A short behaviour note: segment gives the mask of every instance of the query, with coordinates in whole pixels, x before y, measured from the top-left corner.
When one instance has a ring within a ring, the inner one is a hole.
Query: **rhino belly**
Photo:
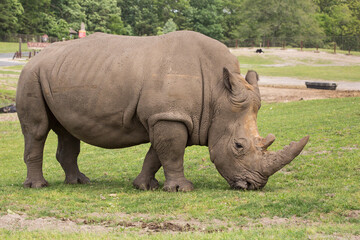
[[[48,86],[43,86],[44,90],[44,96],[51,111],[61,125],[77,138],[92,145],[108,148],[117,148],[126,147],[148,142],[149,138],[146,130],[137,119],[136,114],[137,97],[138,93],[130,88],[123,88],[112,85],[90,84],[86,83],[73,85],[64,83],[63,85],[54,87]]]

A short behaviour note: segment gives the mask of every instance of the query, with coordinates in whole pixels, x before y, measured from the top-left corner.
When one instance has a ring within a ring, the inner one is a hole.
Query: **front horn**
[[[307,136],[303,138],[298,142],[292,142],[288,145],[283,148],[283,149],[276,152],[266,152],[262,163],[262,171],[264,175],[268,177],[272,175],[288,164],[297,156],[298,156],[303,149],[307,143],[309,139],[309,136]]]

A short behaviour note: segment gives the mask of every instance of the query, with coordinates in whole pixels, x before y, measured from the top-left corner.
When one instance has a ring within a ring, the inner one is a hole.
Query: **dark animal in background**
[[[13,103],[12,105],[10,105],[0,108],[0,113],[15,113],[16,111],[16,107]]]
[[[257,48],[256,53],[265,53],[261,48],[259,49],[258,50]]]

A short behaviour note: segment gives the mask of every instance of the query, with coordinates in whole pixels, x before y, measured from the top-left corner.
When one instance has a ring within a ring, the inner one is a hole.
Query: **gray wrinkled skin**
[[[308,141],[308,136],[278,152],[269,152],[265,149],[276,139],[272,134],[263,139],[259,136],[256,120],[261,100],[257,84],[258,78],[256,72],[250,70],[244,79],[241,75],[238,61],[222,43],[198,33],[186,31],[180,31],[156,37],[139,37],[117,36],[98,33],[82,39],[52,44],[35,57],[24,67],[19,80],[16,100],[18,113],[25,141],[24,161],[27,167],[27,177],[23,186],[35,188],[48,186],[42,172],[43,150],[48,131],[52,130],[58,135],[58,146],[56,157],[65,172],[65,183],[88,183],[89,179],[78,168],[77,159],[80,149],[80,141],[104,148],[122,148],[149,142],[151,146],[145,158],[142,170],[133,183],[136,188],[147,190],[158,188],[159,184],[155,177],[156,172],[163,166],[166,180],[163,188],[168,191],[191,191],[194,185],[184,177],[183,157],[186,146],[195,145],[209,146],[211,160],[220,173],[234,189],[258,189],[263,187],[270,176],[297,156]]]

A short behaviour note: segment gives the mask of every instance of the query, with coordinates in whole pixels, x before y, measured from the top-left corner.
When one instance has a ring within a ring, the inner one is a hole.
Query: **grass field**
[[[301,79],[310,79],[330,81],[346,81],[359,82],[360,80],[360,57],[357,57],[359,61],[353,60],[353,63],[348,63],[344,64],[341,60],[341,56],[338,54],[338,60],[323,59],[316,57],[301,58],[293,57],[291,53],[285,58],[276,55],[270,51],[269,53],[263,54],[254,54],[250,56],[246,55],[242,55],[238,56],[242,73],[246,73],[249,68],[257,71],[262,76],[289,77]]]
[[[16,53],[14,52],[19,51],[19,43],[13,42],[0,42],[0,54],[3,53]],[[29,51],[27,47],[27,43],[22,43],[21,48],[22,51]]]
[[[23,67],[23,65],[17,65],[19,66],[4,67],[0,68],[0,107],[15,103],[16,88],[20,71]]]
[[[105,230],[89,232],[75,232],[63,230],[0,230],[0,239],[29,239],[33,238],[50,239],[76,238],[81,239],[169,239],[263,239],[330,239],[334,238],[353,239],[360,238],[360,139],[360,103],[359,98],[348,98],[271,104],[264,104],[259,112],[258,125],[262,136],[273,133],[277,136],[277,140],[270,149],[277,150],[292,140],[297,140],[309,133],[311,138],[303,153],[289,165],[271,177],[265,188],[260,191],[232,191],[210,162],[207,147],[187,147],[185,158],[185,175],[194,182],[195,191],[188,193],[168,193],[161,190],[146,192],[133,189],[131,182],[139,172],[149,144],[123,149],[107,150],[83,144],[79,160],[80,169],[93,181],[90,185],[63,185],[64,173],[55,159],[56,137],[52,132],[47,142],[44,157],[44,174],[50,185],[47,189],[23,189],[22,184],[26,175],[26,169],[22,159],[23,147],[23,140],[18,122],[0,122],[0,215],[4,216],[8,213],[18,213],[33,221],[41,217],[50,217],[68,222],[76,222],[75,227],[101,227]],[[186,222],[190,225],[171,232],[168,228],[176,224],[183,226]],[[157,175],[161,187],[164,182],[164,176],[161,169]],[[159,233],[154,232],[153,226],[164,226],[157,229]]]
[[[260,66],[256,68],[257,72],[262,75],[265,76],[291,77],[302,79],[317,79],[331,81],[347,81],[360,82],[360,66],[330,66],[332,67],[324,66],[309,66],[301,65],[299,66],[272,67],[262,67]]]

